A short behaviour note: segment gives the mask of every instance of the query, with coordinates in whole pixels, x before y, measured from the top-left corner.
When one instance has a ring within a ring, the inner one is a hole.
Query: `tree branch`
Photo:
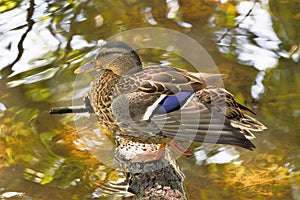
[[[84,99],[84,106],[78,107],[61,107],[51,108],[50,113],[51,114],[60,114],[77,113],[86,113],[86,112],[90,113],[94,113],[94,110],[90,102],[90,98],[87,96],[85,96]]]

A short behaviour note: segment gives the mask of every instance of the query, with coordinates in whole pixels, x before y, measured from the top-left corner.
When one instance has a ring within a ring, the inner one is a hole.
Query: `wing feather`
[[[187,72],[169,67],[160,67],[155,66],[145,68],[142,73],[137,73],[133,75],[125,77],[119,81],[117,88],[118,95],[123,92],[128,100],[129,108],[129,117],[117,120],[123,132],[131,135],[142,136],[152,136],[174,138],[183,141],[191,141],[226,144],[233,144],[248,149],[252,149],[256,147],[248,140],[255,137],[250,131],[260,131],[266,128],[265,126],[253,118],[243,113],[242,110],[252,111],[234,101],[233,96],[223,88],[207,87],[206,82],[212,83],[221,79],[224,75],[213,75],[193,73]],[[124,104],[118,107],[112,106],[114,110],[125,109]],[[146,117],[144,117],[148,110],[149,111]],[[163,113],[159,110],[163,108]],[[154,103],[156,108],[153,107]]]

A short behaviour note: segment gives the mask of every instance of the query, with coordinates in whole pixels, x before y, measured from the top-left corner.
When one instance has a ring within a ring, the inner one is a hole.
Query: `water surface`
[[[207,154],[202,144],[193,144],[196,154],[195,158],[181,158],[177,161],[185,176],[184,184],[187,197],[193,199],[300,199],[300,139],[299,135],[300,103],[300,70],[299,65],[300,53],[299,46],[300,4],[298,0],[284,1],[214,1],[210,0],[158,1],[119,0],[115,1],[102,0],[70,1],[13,1],[5,0],[0,2],[0,158],[0,199],[102,199],[121,198],[126,196],[126,179],[122,169],[114,166],[113,154],[114,144],[94,129],[92,122],[89,129],[78,127],[72,115],[49,116],[49,109],[53,107],[72,105],[72,97],[79,103],[88,89],[89,80],[93,78],[92,74],[83,79],[77,79],[73,72],[78,67],[91,58],[98,42],[126,30],[144,27],[162,27],[178,31],[187,35],[201,44],[214,60],[220,72],[229,75],[225,80],[225,87],[236,96],[237,100],[254,110],[257,114],[256,118],[263,122],[269,129],[262,133],[258,133],[254,143],[257,148],[252,152],[230,146],[216,146]],[[186,67],[186,62],[170,52],[154,50],[139,51],[145,64],[168,62],[179,67]],[[73,91],[75,79],[77,84],[82,80],[82,88]],[[101,159],[95,157],[95,147],[101,154]],[[79,118],[83,120],[89,119],[87,115]]]

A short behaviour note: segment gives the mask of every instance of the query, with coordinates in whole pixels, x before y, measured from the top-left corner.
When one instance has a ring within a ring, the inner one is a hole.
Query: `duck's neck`
[[[110,97],[113,90],[114,90],[115,86],[119,80],[120,76],[116,74],[110,70],[104,69],[102,69],[96,76],[93,82],[92,91],[93,95],[93,99],[97,101],[103,101],[101,102],[95,102],[94,100],[94,103],[98,103],[105,104],[108,97]]]
[[[120,77],[120,76],[114,73],[110,70],[103,69],[97,74],[93,82],[92,91],[92,102],[94,110],[100,122],[109,127],[109,124],[113,121],[111,109],[112,95],[112,93]]]

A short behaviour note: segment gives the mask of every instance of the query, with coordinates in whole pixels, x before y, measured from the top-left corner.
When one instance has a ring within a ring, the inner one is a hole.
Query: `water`
[[[245,1],[165,1],[91,1],[31,1],[3,1],[0,5],[0,127],[0,199],[102,199],[121,198],[126,196],[126,177],[113,158],[114,144],[90,125],[90,129],[77,129],[72,115],[49,116],[49,111],[52,107],[72,105],[72,97],[79,103],[88,90],[89,82],[94,75],[88,75],[83,79],[77,79],[73,72],[78,67],[91,58],[98,42],[126,30],[143,27],[162,27],[176,30],[193,38],[203,46],[217,65],[220,72],[229,75],[225,80],[225,87],[233,93],[239,102],[245,104],[257,113],[257,118],[269,128],[266,132],[256,134],[255,144],[257,148],[252,152],[230,146],[216,146],[208,153],[201,144],[193,144],[196,154],[195,158],[181,158],[177,161],[185,176],[184,185],[188,199],[300,199],[300,145],[299,133],[300,103],[300,70],[299,65],[300,53],[299,46],[300,4],[297,0],[285,1]],[[140,50],[144,63],[167,62],[183,68],[187,63],[171,53],[160,51]],[[74,80],[77,84],[82,81],[81,87],[73,92]],[[76,116],[82,120],[86,120],[88,116]]]

